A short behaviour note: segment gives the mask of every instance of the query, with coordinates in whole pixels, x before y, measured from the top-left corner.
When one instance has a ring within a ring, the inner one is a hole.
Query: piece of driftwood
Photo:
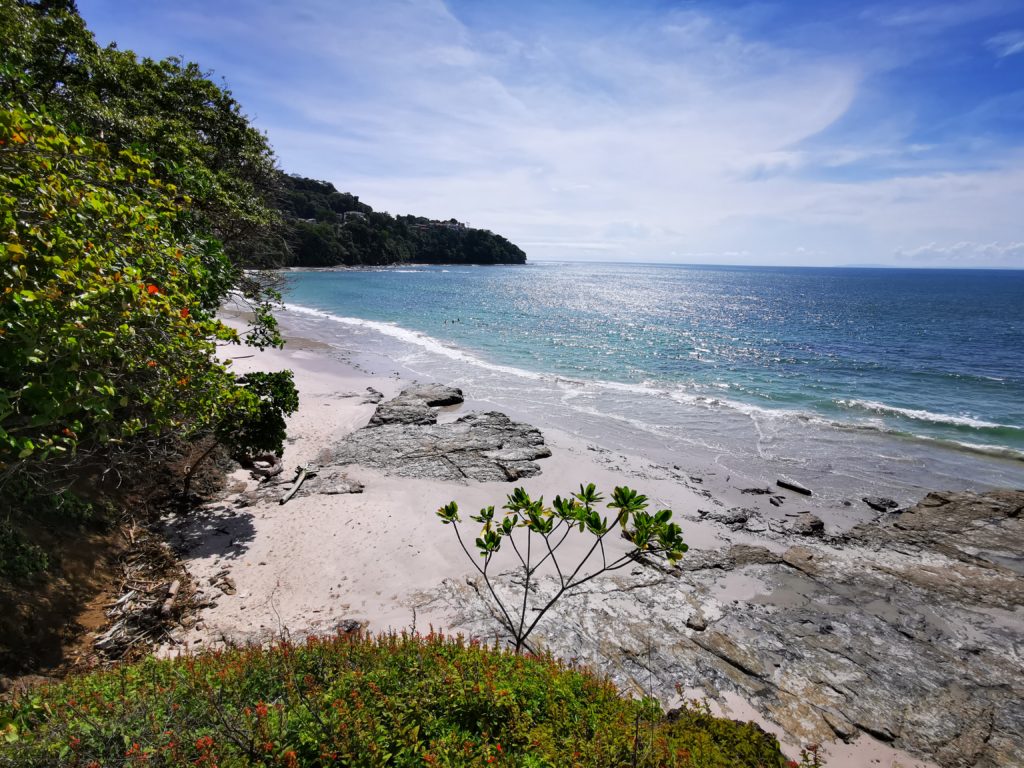
[[[812,496],[812,491],[796,481],[781,478],[776,481],[778,486],[807,496]]]
[[[180,588],[180,580],[175,579],[170,584],[167,591],[167,596],[162,605],[160,612],[162,617],[166,618],[170,617],[176,597]]]
[[[291,487],[280,500],[279,504],[284,504],[294,496],[306,478],[316,474],[316,468],[311,465],[306,465],[299,468],[296,478]]]
[[[94,640],[94,649],[102,657],[108,659],[120,659],[158,642],[175,642],[169,633],[172,624],[195,603],[187,579],[179,575],[169,548],[158,537],[142,527],[133,526],[126,538],[135,542],[134,550],[126,554],[120,562],[119,595],[106,605],[105,613],[110,623]]]

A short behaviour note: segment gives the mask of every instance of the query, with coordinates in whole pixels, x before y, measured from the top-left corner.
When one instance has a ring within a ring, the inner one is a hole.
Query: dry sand
[[[195,628],[181,633],[176,646],[163,649],[165,653],[192,652],[226,643],[264,641],[274,636],[334,632],[339,625],[355,621],[372,631],[408,629],[458,631],[449,617],[426,611],[423,593],[447,579],[463,579],[474,573],[451,530],[435,517],[436,508],[454,499],[466,513],[494,503],[498,507],[516,484],[546,498],[574,491],[581,483],[592,482],[605,491],[626,484],[647,494],[660,507],[672,508],[691,548],[709,549],[726,545],[719,526],[701,523],[697,510],[712,503],[763,507],[768,515],[766,497],[743,496],[727,479],[713,475],[691,480],[683,467],[677,470],[590,446],[567,434],[543,429],[553,457],[541,461],[542,475],[515,483],[453,483],[390,477],[356,466],[347,473],[366,487],[360,494],[298,496],[281,505],[276,495],[246,506],[242,500],[259,484],[244,469],[230,476],[224,497],[187,517],[167,520],[170,536],[186,549],[185,562],[194,579],[216,603],[203,611]],[[376,407],[365,399],[369,386],[391,398],[409,383],[392,376],[373,376],[347,363],[322,343],[292,337],[284,349],[255,352],[240,347],[231,367],[237,372],[291,369],[302,398],[300,408],[289,420],[289,436],[283,458],[286,477],[306,463],[321,463],[323,450],[344,435],[364,425]],[[828,766],[897,766],[923,768],[931,766],[864,736],[852,744],[827,744]],[[729,716],[756,720],[783,738],[780,732],[736,696],[726,701]],[[210,583],[228,576],[235,592],[227,595]],[[737,585],[737,598],[749,599],[750,585]],[[455,418],[469,408],[457,405],[444,417]],[[786,744],[788,754],[795,757],[799,745]],[[744,541],[740,534],[729,537],[732,542]]]

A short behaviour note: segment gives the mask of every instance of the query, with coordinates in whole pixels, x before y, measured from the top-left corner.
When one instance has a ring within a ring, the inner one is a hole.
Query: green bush
[[[147,458],[168,434],[188,438],[213,432],[232,440],[236,452],[280,450],[284,432],[283,415],[296,409],[295,389],[288,374],[253,374],[240,381],[216,359],[216,342],[237,340],[237,335],[214,317],[232,270],[218,242],[193,232],[188,221],[189,198],[155,177],[150,161],[126,149],[113,157],[105,144],[67,134],[44,117],[15,108],[0,109],[0,269],[4,285],[0,305],[0,486],[31,475],[43,489],[61,468],[68,475],[115,453],[129,451]]]
[[[34,514],[40,501],[68,490],[92,499],[99,476],[119,479],[120,469],[153,466],[185,443],[218,437],[237,454],[281,451],[285,416],[295,409],[295,389],[287,374],[256,374],[240,381],[217,360],[218,343],[240,340],[260,348],[282,344],[271,310],[281,298],[265,280],[244,270],[253,247],[275,226],[276,216],[268,204],[278,176],[268,141],[249,122],[228,90],[213,82],[198,65],[172,58],[157,62],[111,46],[99,48],[71,0],[40,2],[0,0],[0,489],[18,511]],[[253,309],[253,327],[241,336],[216,320],[215,311],[229,295]]]
[[[727,768],[787,765],[775,739],[753,725],[713,718],[701,707],[686,709],[669,721],[654,701],[621,698],[614,686],[586,671],[566,668],[548,656],[515,655],[432,634],[425,638],[403,635],[376,638],[342,636],[310,640],[307,645],[280,644],[268,650],[241,649],[170,660],[149,660],[30,691],[0,709],[1,765],[6,766],[322,766],[594,766],[681,766]]]

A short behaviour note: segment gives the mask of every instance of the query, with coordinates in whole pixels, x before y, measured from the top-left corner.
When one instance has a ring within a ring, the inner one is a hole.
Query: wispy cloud
[[[932,31],[938,31],[995,16],[1000,16],[1012,11],[1016,4],[1003,0],[973,0],[969,2],[949,2],[945,3],[923,2],[908,4],[898,2],[882,5],[872,5],[862,11],[863,18],[888,26],[897,27],[908,27]]]
[[[1024,52],[1024,30],[1010,30],[996,35],[987,40],[986,44],[998,57],[1003,58]]]

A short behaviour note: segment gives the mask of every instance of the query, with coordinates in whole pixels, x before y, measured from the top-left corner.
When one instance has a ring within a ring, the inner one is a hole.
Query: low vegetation
[[[311,640],[305,645],[280,644],[267,650],[241,649],[171,660],[152,660],[79,677],[25,694],[0,709],[0,765],[9,766],[295,766],[568,766],[672,766],[700,768],[779,768],[787,765],[775,739],[755,726],[712,717],[703,706],[690,706],[666,718],[655,701],[622,698],[613,685],[586,671],[567,668],[550,657],[511,654],[436,635],[386,637],[344,636]]]

